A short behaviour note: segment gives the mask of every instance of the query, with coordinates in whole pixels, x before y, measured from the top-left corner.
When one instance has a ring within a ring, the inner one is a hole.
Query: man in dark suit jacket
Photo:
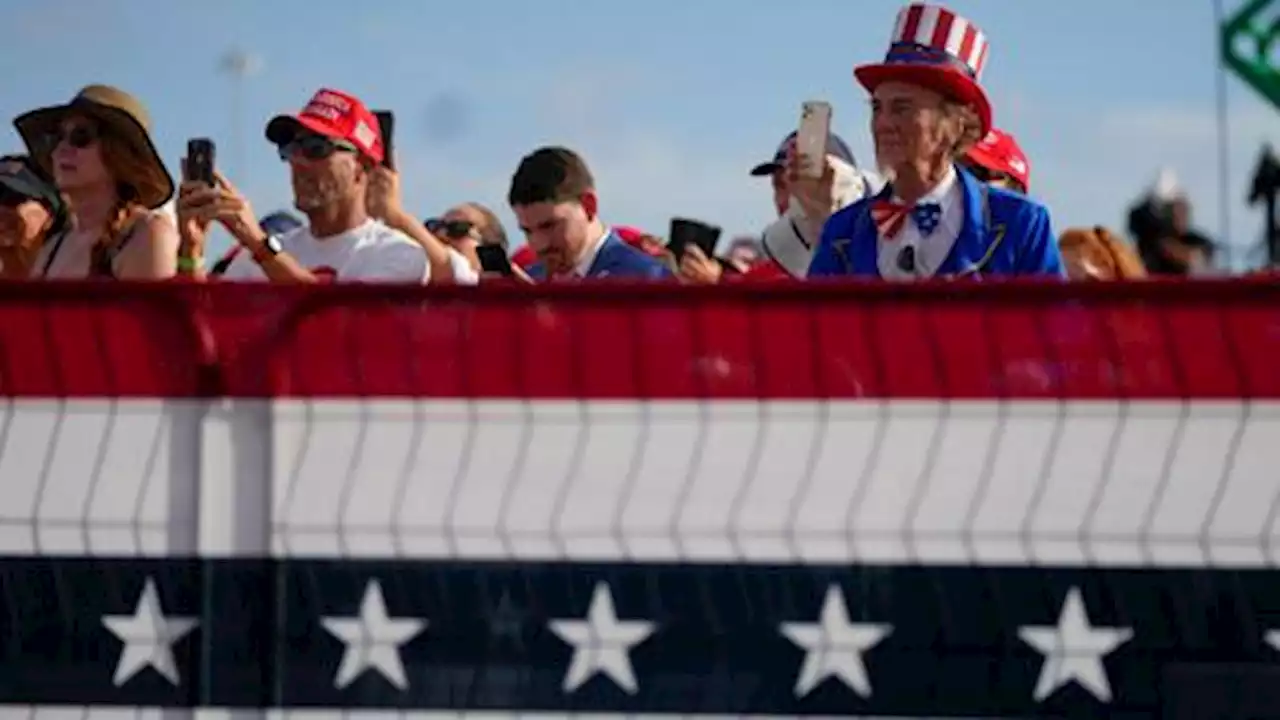
[[[625,243],[600,219],[598,198],[594,186],[594,179],[582,158],[571,150],[557,147],[544,147],[525,157],[513,176],[508,199],[531,248],[536,252],[539,259],[529,270],[530,276],[538,280],[553,278],[601,278],[660,279],[672,277],[670,270],[658,260]]]

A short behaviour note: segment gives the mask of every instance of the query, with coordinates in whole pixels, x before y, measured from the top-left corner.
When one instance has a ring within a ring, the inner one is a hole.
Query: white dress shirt
[[[941,208],[941,218],[933,233],[926,238],[920,231],[910,213],[895,238],[886,240],[883,236],[878,238],[877,265],[882,279],[909,280],[932,277],[945,262],[960,234],[964,223],[963,189],[953,166],[942,181],[915,204],[937,203]],[[897,260],[905,247],[915,247],[915,272],[904,271]],[[902,203],[902,199],[894,195],[893,202]]]
[[[587,277],[601,249],[612,232],[611,228],[605,227],[603,233],[592,243],[586,247],[575,268],[575,276],[581,278]]]

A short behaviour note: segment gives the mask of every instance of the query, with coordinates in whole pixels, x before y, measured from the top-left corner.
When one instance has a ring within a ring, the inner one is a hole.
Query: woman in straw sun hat
[[[172,218],[160,210],[174,193],[174,184],[150,137],[150,115],[136,98],[117,88],[96,84],[82,89],[69,103],[29,111],[13,121],[35,162],[52,177],[69,206],[72,219],[70,228],[47,241],[33,269],[34,276],[51,278],[160,279],[175,275],[178,235]]]
[[[958,162],[992,130],[992,103],[979,81],[991,48],[985,35],[975,24],[942,6],[919,3],[907,6],[899,14],[885,61],[855,68],[857,81],[872,95],[872,130],[878,162],[890,182],[881,193],[836,212],[827,222],[807,275],[880,277],[890,279],[1029,274],[1063,276],[1063,269],[1047,209],[1022,195],[981,183]]]

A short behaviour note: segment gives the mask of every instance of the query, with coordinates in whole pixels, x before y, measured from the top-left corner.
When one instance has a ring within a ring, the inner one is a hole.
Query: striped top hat
[[[989,43],[984,33],[972,22],[942,6],[918,3],[903,8],[899,13],[894,29],[889,50],[883,62],[857,67],[854,72],[858,81],[871,93],[883,82],[900,82],[928,88],[961,103],[972,105],[978,113],[984,136],[992,129],[992,111],[990,103],[980,84],[980,78],[989,56]]]

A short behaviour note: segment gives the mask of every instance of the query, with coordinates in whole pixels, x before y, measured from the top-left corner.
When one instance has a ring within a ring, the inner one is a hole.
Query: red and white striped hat
[[[898,15],[887,56],[882,63],[856,67],[854,73],[859,82],[871,93],[883,82],[901,82],[929,88],[960,102],[972,105],[978,113],[984,136],[992,129],[992,111],[990,103],[980,84],[981,75],[989,56],[989,44],[985,34],[972,22],[942,6],[917,3],[903,8]]]

